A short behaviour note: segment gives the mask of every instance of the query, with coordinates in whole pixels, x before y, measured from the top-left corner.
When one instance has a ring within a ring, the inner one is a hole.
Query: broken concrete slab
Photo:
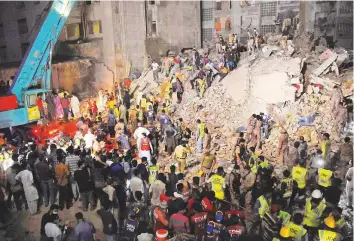
[[[324,72],[327,68],[331,66],[334,61],[336,61],[336,60],[338,56],[336,53],[334,53],[330,55],[318,68],[312,71],[312,74],[316,76],[318,76]]]
[[[327,59],[332,53],[333,55],[333,51],[329,49],[328,49],[322,53],[319,57],[320,62],[321,61],[325,61],[323,60]]]
[[[339,77],[339,70],[337,65],[336,62],[333,62],[332,66],[331,67],[331,71],[334,71],[337,77],[338,75]]]

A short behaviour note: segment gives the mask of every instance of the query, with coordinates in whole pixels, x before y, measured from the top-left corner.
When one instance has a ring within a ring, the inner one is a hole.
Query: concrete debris
[[[334,53],[330,55],[319,67],[312,72],[313,75],[318,76],[324,72],[327,68],[331,66],[334,61],[336,61],[336,60],[338,56],[336,53]]]
[[[332,53],[334,52],[329,49],[328,49],[322,53],[319,57],[319,60],[322,61],[326,59],[331,55],[334,54]]]

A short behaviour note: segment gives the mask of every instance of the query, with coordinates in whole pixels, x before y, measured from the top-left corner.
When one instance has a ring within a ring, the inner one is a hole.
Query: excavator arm
[[[25,56],[9,90],[9,94],[12,94],[16,95],[19,105],[23,106],[25,101],[24,98],[24,94],[30,87],[39,83],[41,84],[41,88],[48,90],[50,89],[51,70],[51,60],[52,50],[56,42],[75,3],[73,0],[54,0],[50,8],[48,13],[41,26],[35,39],[29,47]]]

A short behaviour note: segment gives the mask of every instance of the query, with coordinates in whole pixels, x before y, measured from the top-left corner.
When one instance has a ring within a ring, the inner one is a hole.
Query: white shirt
[[[53,238],[54,240],[55,241],[60,241],[61,239],[62,234],[60,229],[56,224],[52,223],[47,223],[45,226],[45,233],[48,238]]]
[[[153,70],[157,70],[159,66],[156,62],[151,64]]]
[[[134,176],[134,177],[131,178],[130,183],[130,188],[133,194],[135,195],[135,192],[138,191],[142,191],[140,192],[144,193],[144,187],[142,179],[139,178]]]
[[[89,131],[86,135],[85,133],[84,139],[85,143],[85,148],[89,148],[88,149],[92,148],[93,144],[93,141],[95,137],[96,136],[91,133]]]

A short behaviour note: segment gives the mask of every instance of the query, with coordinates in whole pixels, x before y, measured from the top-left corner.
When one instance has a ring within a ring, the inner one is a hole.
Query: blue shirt
[[[75,240],[78,241],[92,241],[94,240],[93,233],[94,233],[96,232],[95,228],[91,222],[80,222],[75,228],[75,233],[76,237]]]

